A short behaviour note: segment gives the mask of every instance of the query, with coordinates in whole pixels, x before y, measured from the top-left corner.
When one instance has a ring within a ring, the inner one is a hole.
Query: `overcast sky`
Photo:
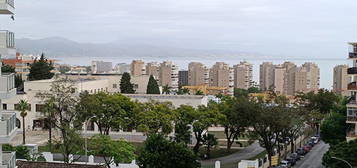
[[[357,0],[352,0],[16,0],[16,21],[12,22],[7,16],[0,16],[0,29],[10,29],[16,33],[17,38],[41,38],[57,36],[81,42],[106,42],[117,41],[138,42],[159,45],[164,45],[184,48],[219,49],[261,53],[269,55],[281,55],[289,57],[314,58],[347,58],[347,41],[357,41]]]

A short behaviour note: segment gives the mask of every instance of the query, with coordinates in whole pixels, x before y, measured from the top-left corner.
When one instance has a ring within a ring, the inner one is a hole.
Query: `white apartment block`
[[[126,73],[124,72],[130,73],[130,71],[131,65],[129,64],[123,63],[119,63],[115,65],[114,69],[114,73],[121,74]]]
[[[0,108],[0,168],[15,168],[16,161],[15,158],[15,152],[2,152],[2,144],[9,144],[15,135],[17,130],[16,123],[16,114],[13,112],[4,112],[2,108]],[[15,42],[14,34],[8,31],[0,31],[0,59],[4,58],[8,58],[15,57],[16,53],[15,46]],[[16,92],[16,88],[14,88],[14,74],[1,74],[0,70],[0,104],[5,99],[12,98]],[[14,14],[14,0],[0,0],[0,15],[5,14],[10,15]],[[2,66],[0,63],[0,68]]]
[[[92,61],[92,65],[91,66],[92,72],[93,74],[108,73],[112,71],[112,62],[96,61]]]
[[[357,139],[357,84],[356,86],[357,78],[357,43],[349,43],[350,47],[349,56],[348,58],[353,62],[353,66],[347,69],[347,73],[350,78],[350,80],[348,86],[348,90],[350,93],[350,100],[347,105],[347,121],[346,119],[347,127],[347,134],[346,138],[348,142],[349,141]]]

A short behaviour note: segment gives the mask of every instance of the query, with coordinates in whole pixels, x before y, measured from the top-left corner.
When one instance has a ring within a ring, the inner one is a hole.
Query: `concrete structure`
[[[347,87],[348,83],[350,80],[347,74],[348,65],[338,65],[334,67],[333,74],[333,91],[342,95],[347,96],[348,94]]]
[[[272,62],[263,62],[260,66],[260,89],[264,91],[271,89],[273,86],[274,88],[274,64],[273,66]]]
[[[320,70],[317,65],[317,64],[311,62],[307,62],[303,64],[302,67],[306,69],[306,87],[307,91],[312,91],[317,92],[319,90],[320,86]]]
[[[347,69],[347,73],[351,78],[351,83],[349,83],[347,87],[350,92],[350,97],[351,95],[350,101],[347,105],[347,118],[346,122],[348,126],[347,135],[346,139],[348,141],[352,140],[357,139],[357,43],[349,43],[350,47],[349,57],[347,57],[353,61],[353,66]]]
[[[131,64],[131,76],[139,76],[145,74],[146,74],[145,65],[145,63],[141,60],[133,60]]]
[[[284,94],[287,95],[294,95],[295,93],[295,74],[297,66],[294,63],[290,62],[285,62],[282,64],[285,69],[284,82]]]
[[[108,73],[112,71],[112,62],[96,61],[92,61],[91,70],[92,68],[92,73],[95,74]]]
[[[7,30],[0,30],[0,53],[2,58],[15,58],[16,53],[15,44],[15,37],[14,33]],[[1,6],[1,1],[0,4]]]
[[[17,74],[21,75],[23,80],[27,80],[30,69],[30,65],[37,59],[37,60],[40,59],[40,56],[27,55],[19,54],[21,53],[16,53],[16,58],[4,59],[2,60],[3,64],[5,64],[14,67],[15,69],[16,74]],[[52,59],[47,59],[47,61],[53,64],[57,61]]]
[[[160,64],[156,62],[149,62],[151,63],[147,63],[145,70],[146,68],[146,74],[150,76],[151,74],[157,81],[159,77]]]
[[[304,67],[298,67],[295,72],[295,88],[294,93],[301,92],[302,92],[306,93],[308,91],[307,84],[307,69]]]
[[[233,95],[234,76],[234,72],[233,68],[230,68],[229,65],[223,62],[215,62],[217,63],[213,65],[209,72],[209,86],[214,87],[224,87],[228,88],[227,94],[229,95]]]
[[[189,75],[188,71],[184,70],[180,70],[182,71],[179,71],[179,86],[187,86],[188,84],[188,75],[189,77],[188,73]]]
[[[4,112],[2,108],[0,108],[0,168],[15,168],[15,152],[2,152],[2,144],[9,144],[15,135],[17,130],[16,123],[16,114],[13,112]],[[7,31],[0,31],[0,59],[7,57],[15,56],[16,51],[15,50],[15,42],[14,33]],[[2,74],[0,70],[0,103],[1,105],[4,98],[5,99],[12,98],[16,92],[16,88],[14,88],[14,74]],[[0,0],[0,14],[14,14],[14,0]],[[0,69],[1,69],[2,64],[0,64]]]
[[[188,85],[193,86],[197,86],[202,85],[209,84],[209,69],[202,64],[203,63],[195,62],[190,62],[188,66]]]
[[[278,94],[283,94],[284,92],[284,88],[286,72],[286,68],[282,65],[276,65],[274,68],[274,91]]]
[[[168,61],[164,61],[164,62],[160,64],[159,73],[159,85],[161,86],[165,86],[167,85],[173,89],[170,90],[174,91],[178,90],[178,66],[174,64],[173,63]]]
[[[116,64],[113,71],[118,74],[122,74],[126,72],[129,73],[130,73],[130,71],[131,65],[124,63],[119,63],[117,64]]]
[[[251,87],[253,83],[253,65],[245,61],[241,62],[239,63],[241,64],[234,65],[234,88],[238,88],[247,89]]]

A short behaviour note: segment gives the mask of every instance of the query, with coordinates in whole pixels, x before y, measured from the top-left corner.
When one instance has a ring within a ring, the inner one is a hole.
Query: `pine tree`
[[[121,93],[130,94],[136,93],[135,92],[135,90],[133,88],[133,84],[129,81],[131,81],[131,78],[129,73],[125,72],[122,77],[120,83],[120,87]]]
[[[147,87],[147,89],[146,93],[149,94],[160,94],[160,90],[158,85],[157,82],[151,74],[149,80]]]
[[[43,53],[38,61],[37,58],[30,66],[30,72],[28,76],[28,79],[31,81],[39,80],[50,79],[54,76],[54,73],[51,72],[54,68],[51,62],[49,62],[45,57]]]

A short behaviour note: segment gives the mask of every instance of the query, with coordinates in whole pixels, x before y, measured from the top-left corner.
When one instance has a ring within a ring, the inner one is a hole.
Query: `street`
[[[306,156],[299,161],[297,163],[294,167],[295,168],[323,168],[322,162],[322,158],[326,151],[327,152],[329,148],[329,145],[324,143],[325,142],[320,141],[317,145],[315,145],[309,153],[305,155]]]

